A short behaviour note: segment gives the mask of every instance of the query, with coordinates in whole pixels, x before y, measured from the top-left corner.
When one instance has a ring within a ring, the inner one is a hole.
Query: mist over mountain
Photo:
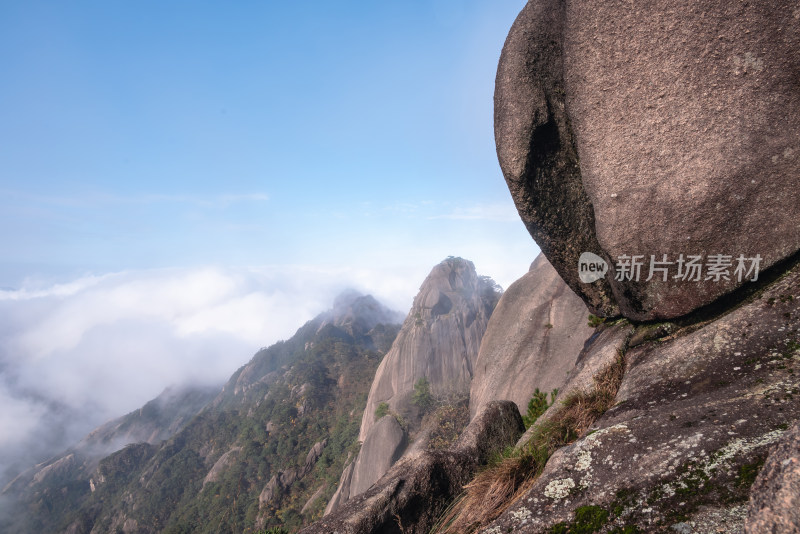
[[[358,426],[372,375],[393,341],[403,316],[379,303],[375,298],[349,289],[335,298],[333,307],[307,322],[290,338],[258,351],[250,362],[236,371],[223,388],[197,388],[169,389],[139,409],[95,429],[68,450],[21,473],[2,490],[3,507],[14,506],[14,514],[1,518],[3,527],[24,533],[44,530],[79,532],[113,532],[117,529],[140,532],[180,531],[188,526],[192,532],[223,532],[272,524],[299,525],[322,512],[340,474],[347,450],[357,447]]]
[[[0,59],[7,83],[0,84],[0,170],[0,231],[4,245],[0,301],[0,532],[27,534],[627,534],[659,532],[755,534],[800,533],[800,11],[795,2],[517,0],[425,2],[295,2],[159,4],[157,12],[129,3],[0,3]],[[451,256],[439,262],[443,248],[475,260]],[[42,281],[43,272],[73,278]]]
[[[381,297],[401,309],[408,306],[403,295],[412,292],[415,282],[404,282],[401,272],[299,268],[226,269],[218,268],[137,271],[82,277],[65,283],[30,282],[17,289],[0,291],[0,402],[0,487],[30,466],[44,461],[82,439],[92,429],[140,407],[169,387],[220,386],[241,363],[242,356],[291,335],[298,326],[329,306],[350,280],[355,288],[370,284]]]

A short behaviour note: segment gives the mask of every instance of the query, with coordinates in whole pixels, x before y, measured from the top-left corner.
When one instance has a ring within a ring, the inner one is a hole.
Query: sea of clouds
[[[372,295],[392,309],[407,314],[413,298],[432,265],[412,268],[388,263],[377,268],[343,268],[291,265],[233,268],[213,267],[128,271],[99,275],[89,275],[61,283],[28,280],[15,289],[0,289],[0,449],[0,489],[18,473],[65,450],[102,423],[137,409],[167,388],[191,385],[221,386],[233,372],[248,361],[257,350],[291,336],[305,322],[331,306],[336,295],[348,287]],[[478,272],[501,272],[498,282],[505,286],[524,272],[524,263],[510,265],[486,261],[478,265]]]
[[[260,348],[291,336],[303,323],[331,306],[336,294],[348,286],[366,292],[368,288],[387,305],[406,313],[419,281],[405,275],[283,266],[274,268],[242,269],[205,268],[139,271],[87,276],[66,283],[48,284],[29,282],[14,290],[0,290],[0,407],[0,488],[22,470],[68,448],[101,423],[136,409],[171,385],[220,385]]]

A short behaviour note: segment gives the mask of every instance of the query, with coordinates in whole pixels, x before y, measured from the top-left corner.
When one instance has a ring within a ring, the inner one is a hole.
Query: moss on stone
[[[605,526],[608,522],[609,512],[602,507],[591,505],[577,507],[574,512],[574,518],[571,523],[561,522],[552,526],[550,530],[550,534],[589,534],[597,532]]]
[[[749,488],[754,483],[757,476],[764,464],[766,457],[761,457],[750,463],[741,465],[735,483],[737,487]]]

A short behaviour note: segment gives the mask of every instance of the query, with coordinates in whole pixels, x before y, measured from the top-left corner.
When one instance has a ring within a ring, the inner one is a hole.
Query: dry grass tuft
[[[464,487],[465,491],[448,509],[433,530],[440,534],[464,534],[472,532],[492,521],[528,490],[544,468],[547,461],[555,450],[573,441],[583,434],[596,419],[612,406],[623,377],[625,365],[624,353],[619,351],[616,360],[594,376],[594,389],[589,392],[580,391],[572,393],[565,398],[559,408],[543,421],[539,421],[530,440],[522,448],[510,450],[493,462]]]

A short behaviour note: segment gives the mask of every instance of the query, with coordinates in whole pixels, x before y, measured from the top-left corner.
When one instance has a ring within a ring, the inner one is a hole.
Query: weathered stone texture
[[[529,1],[510,30],[499,64],[495,97],[495,132],[500,163],[524,223],[558,272],[591,308],[607,314],[618,310],[635,320],[674,318],[688,313],[747,283],[731,273],[727,280],[675,281],[676,266],[665,282],[659,273],[647,282],[650,255],[674,261],[681,255],[700,255],[706,263],[713,254],[762,258],[762,270],[800,250],[800,18],[797,5],[787,0],[765,3],[725,2],[718,0],[571,2],[555,0]],[[622,255],[642,255],[646,264],[640,280],[582,283],[577,280],[577,258],[584,250],[614,261]]]
[[[525,414],[528,402],[536,388],[545,393],[562,387],[586,341],[595,332],[588,324],[588,311],[584,303],[563,281],[544,256],[540,254],[532,265],[530,271],[514,283],[504,292],[490,320],[480,348],[470,392],[470,411],[473,416],[483,405],[492,400],[513,400]]]

